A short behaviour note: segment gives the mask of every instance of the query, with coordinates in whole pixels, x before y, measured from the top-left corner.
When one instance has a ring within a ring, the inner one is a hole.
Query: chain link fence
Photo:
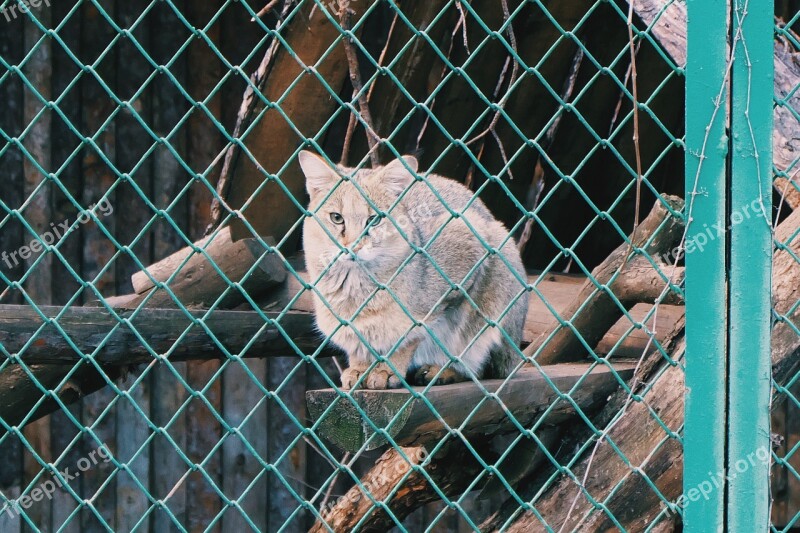
[[[0,5],[0,445],[0,531],[100,530],[415,531],[676,531],[689,510],[724,498],[726,472],[691,470],[683,481],[684,428],[699,426],[688,404],[685,416],[687,328],[710,328],[709,343],[730,326],[685,319],[685,265],[726,269],[727,232],[740,223],[776,225],[775,243],[773,367],[773,450],[755,449],[746,469],[772,464],[773,529],[788,532],[800,515],[796,467],[796,306],[795,195],[791,141],[775,143],[775,210],[760,192],[725,213],[732,224],[716,233],[702,198],[730,194],[724,184],[707,189],[701,163],[693,186],[692,149],[714,145],[683,134],[693,115],[711,130],[721,101],[716,87],[689,101],[686,5],[678,1],[502,0],[403,2],[376,0],[223,1],[7,0]],[[788,140],[797,121],[796,5],[776,5],[776,55],[788,67],[775,73],[777,128]],[[762,140],[756,123],[752,152]]]

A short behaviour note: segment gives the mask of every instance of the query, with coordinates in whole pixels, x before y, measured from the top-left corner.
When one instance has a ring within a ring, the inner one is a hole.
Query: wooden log
[[[45,323],[36,311],[28,306],[0,305],[0,342],[13,357],[22,351],[19,357],[28,364],[59,363],[74,363],[82,359],[69,344],[67,338],[77,346],[81,353],[92,356],[95,361],[103,364],[128,365],[152,361],[154,357],[139,338],[147,342],[152,350],[172,361],[225,358],[225,354],[217,342],[234,355],[245,357],[265,357],[293,355],[295,351],[282,336],[286,333],[299,349],[311,354],[320,344],[313,325],[313,317],[306,313],[289,312],[280,318],[277,325],[267,323],[256,313],[237,311],[215,311],[207,315],[206,311],[191,311],[192,319],[203,319],[202,323],[194,324],[182,310],[162,309],[143,309],[139,311],[117,311],[118,320],[105,308],[76,307],[68,309],[55,320]],[[60,307],[44,306],[39,308],[48,319],[53,319],[63,311]],[[276,313],[266,313],[270,319],[278,319]]]
[[[682,492],[682,467],[683,451],[676,436],[683,423],[684,372],[681,365],[670,365],[662,372],[663,361],[660,355],[652,354],[644,363],[653,370],[636,381],[641,384],[642,401],[631,403],[596,450],[593,459],[588,456],[581,457],[570,470],[581,480],[589,468],[589,474],[582,488],[577,487],[571,478],[563,477],[534,502],[539,513],[550,527],[585,530],[603,530],[614,528],[608,514],[612,513],[623,527],[636,529],[637,525],[649,523],[662,511],[661,501],[648,484],[653,483],[665,498],[674,502]],[[800,337],[796,332],[800,319],[800,311],[792,309],[800,293],[800,264],[795,259],[800,252],[800,240],[794,236],[800,226],[800,210],[796,210],[775,229],[775,241],[781,244],[774,253],[772,290],[774,310],[779,319],[773,328],[771,343],[773,380],[779,385],[783,385],[793,378],[800,367]],[[545,525],[534,515],[525,512],[511,526],[510,531],[540,531]],[[617,395],[597,417],[608,421],[619,411],[626,399]],[[673,361],[681,362],[685,344],[681,334],[668,352]],[[486,530],[493,530],[505,521],[507,516],[496,517],[484,524]],[[584,489],[597,501],[604,501],[604,511],[600,513],[584,495]],[[570,513],[564,501],[577,502]],[[619,460],[619,453],[624,454],[630,464]],[[675,435],[667,434],[664,428],[669,428]],[[646,482],[642,473],[650,479]]]
[[[382,390],[358,390],[350,393],[352,400],[343,392],[337,389],[309,390],[306,395],[309,411],[316,424],[318,433],[342,449],[351,452],[374,449],[387,443],[386,438],[375,432],[373,426],[386,430],[393,442],[401,446],[418,445],[437,439],[455,428],[466,437],[516,431],[517,427],[507,414],[512,413],[517,422],[527,428],[539,419],[541,413],[557,399],[560,391],[570,390],[581,380],[579,387],[570,396],[584,412],[598,408],[619,384],[619,379],[626,379],[632,375],[633,365],[626,363],[614,363],[614,373],[609,367],[574,364],[548,366],[541,369],[524,368],[508,379],[487,380],[432,387],[421,396],[423,388]],[[546,424],[556,424],[575,412],[572,404],[561,400],[547,415]],[[486,396],[495,392],[504,406]]]
[[[774,59],[774,82],[777,104],[774,111],[773,144],[773,162],[778,175],[772,183],[775,189],[792,209],[796,209],[800,204],[800,191],[794,177],[797,171],[795,162],[800,154],[800,125],[794,117],[793,110],[800,109],[800,95],[794,90],[800,82],[800,53],[782,36],[778,35],[775,42]],[[649,34],[653,36],[679,67],[684,67],[686,63],[687,12],[685,3],[668,0],[633,0],[634,11],[650,29]]]
[[[29,377],[28,373],[19,365],[11,365],[0,376],[0,415],[6,424],[13,426],[34,420],[61,408],[55,399],[56,395],[62,402],[67,404],[77,401],[88,392],[106,385],[104,378],[89,365],[82,365],[63,385],[59,386],[64,379],[65,371],[61,365],[43,364],[33,364],[28,366],[30,373],[49,393],[44,393]],[[112,379],[116,379],[120,374],[120,369],[111,367],[104,368]],[[32,405],[36,407],[32,413]]]
[[[222,220],[229,209],[239,210],[258,234],[282,239],[300,215],[282,188],[273,181],[265,182],[268,173],[277,173],[284,186],[295,199],[303,199],[305,179],[297,162],[287,165],[298,146],[308,138],[315,138],[338,105],[333,95],[338,95],[348,75],[347,64],[339,28],[329,20],[328,8],[314,3],[304,3],[294,8],[288,18],[281,22],[277,30],[282,36],[282,42],[275,41],[265,59],[265,77],[255,106],[244,121],[249,124],[247,137],[240,139],[247,152],[235,146],[230,147],[230,173],[221,175],[217,193],[225,200],[225,206],[216,201],[214,208],[217,220]],[[253,237],[252,231],[237,219],[232,222],[232,240]],[[353,11],[353,25],[359,20],[371,3],[364,1],[355,1],[348,4]],[[265,110],[263,101],[274,103],[283,111],[276,110],[272,104]]]
[[[229,308],[246,301],[245,295],[238,289],[231,287],[230,283],[240,283],[243,290],[252,298],[257,298],[285,280],[286,271],[278,254],[266,250],[258,240],[251,238],[232,243],[230,228],[225,227],[216,234],[205,238],[190,247],[184,248],[142,271],[135,273],[131,279],[134,289],[141,298],[131,300],[128,305],[136,307],[158,283],[166,283],[183,306],[211,306],[227,291],[218,307]],[[173,307],[178,305],[167,291],[159,287],[147,300],[148,307]]]
[[[402,520],[418,507],[430,502],[437,501],[439,497],[425,477],[418,471],[409,473],[413,466],[424,465],[425,471],[439,490],[447,494],[462,492],[483,471],[483,467],[472,452],[460,441],[455,440],[447,444],[430,460],[424,447],[404,447],[400,449],[390,448],[361,479],[361,483],[354,486],[329,507],[322,510],[321,517],[309,531],[313,533],[332,531],[339,533],[354,531],[357,524],[360,531],[387,531],[400,524],[376,506],[374,501],[388,503],[396,520]],[[477,444],[477,449],[483,456],[486,446]]]
[[[645,259],[630,264],[628,257],[632,249],[628,243],[623,243],[604,261],[593,270],[591,276],[561,315],[561,320],[552,318],[552,327],[523,351],[527,356],[535,357],[539,365],[581,359],[586,353],[586,346],[593,347],[602,339],[623,314],[622,306],[629,308],[643,297],[655,299],[667,282],[651,269]],[[682,269],[668,267],[656,258],[669,252],[679,240],[683,227],[682,221],[670,213],[661,200],[657,200],[651,212],[636,229],[630,240],[634,248],[640,248],[660,265],[667,275],[676,277],[675,281],[679,283],[682,276]],[[684,202],[677,197],[667,197],[662,200],[679,213]],[[607,292],[598,287],[607,287]],[[571,325],[562,325],[562,321]]]

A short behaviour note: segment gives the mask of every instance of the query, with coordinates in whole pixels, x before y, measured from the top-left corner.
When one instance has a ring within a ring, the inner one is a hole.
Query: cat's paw
[[[342,388],[344,390],[352,390],[361,376],[364,372],[363,370],[350,367],[346,369],[342,372],[341,378]]]
[[[441,367],[436,365],[423,365],[414,373],[414,383],[418,385],[429,385],[436,377],[436,385],[442,385],[465,381],[466,377],[451,368],[445,368],[437,378],[437,374],[441,371]]]
[[[400,379],[386,363],[379,363],[368,374],[364,382],[364,386],[368,389],[379,390],[397,388],[401,386]]]

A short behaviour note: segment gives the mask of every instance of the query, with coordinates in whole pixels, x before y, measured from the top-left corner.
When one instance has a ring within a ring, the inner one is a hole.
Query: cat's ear
[[[324,159],[309,151],[301,151],[298,155],[298,161],[306,178],[306,187],[310,197],[314,197],[322,193],[326,193],[333,188],[340,178],[336,171],[327,164]]]
[[[385,166],[381,174],[383,182],[394,192],[398,194],[402,193],[416,178],[416,174],[418,169],[418,162],[416,158],[412,156],[403,156],[402,159],[395,160]]]

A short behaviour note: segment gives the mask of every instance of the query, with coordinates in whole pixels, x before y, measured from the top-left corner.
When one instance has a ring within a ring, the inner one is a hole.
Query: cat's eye
[[[367,218],[365,226],[366,227],[370,226],[371,223],[373,227],[381,224],[383,220],[383,218],[377,215],[372,215]]]
[[[342,215],[340,213],[334,212],[330,212],[330,217],[331,221],[335,224],[340,225],[344,223],[344,219]]]

